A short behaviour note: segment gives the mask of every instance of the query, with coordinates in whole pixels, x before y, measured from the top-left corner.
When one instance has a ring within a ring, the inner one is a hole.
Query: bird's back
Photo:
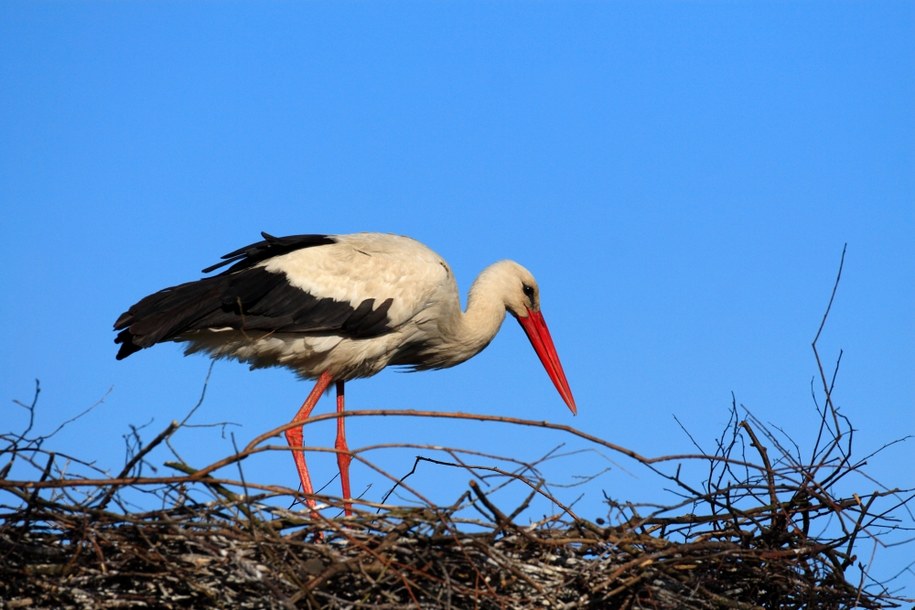
[[[119,318],[115,325],[121,347],[117,357],[123,358],[143,348],[164,341],[187,341],[188,352],[205,351],[216,357],[234,357],[257,367],[281,365],[291,367],[304,377],[314,377],[327,370],[339,379],[370,375],[429,339],[433,324],[440,324],[442,314],[454,315],[453,309],[459,309],[456,287],[450,270],[438,254],[412,238],[380,233],[359,233],[346,235],[302,235],[277,238],[264,234],[265,239],[225,255],[223,262],[205,269],[206,273],[228,265],[220,274],[165,289],[140,300]]]

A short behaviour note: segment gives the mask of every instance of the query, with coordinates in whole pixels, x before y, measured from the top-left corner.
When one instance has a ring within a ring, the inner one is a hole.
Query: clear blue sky
[[[147,424],[149,438],[196,403],[209,362],[166,344],[116,363],[111,323],[133,301],[162,287],[199,277],[199,270],[266,230],[275,234],[386,231],[416,236],[448,259],[464,291],[483,265],[511,257],[533,270],[541,285],[543,305],[581,413],[572,419],[513,321],[481,356],[453,370],[412,375],[391,371],[348,385],[349,407],[440,409],[517,415],[569,424],[651,456],[693,450],[674,416],[708,449],[726,422],[732,393],[759,418],[784,428],[804,447],[817,431],[809,385],[816,372],[810,345],[828,298],[844,242],[849,243],[844,277],[820,348],[828,365],[844,350],[834,399],[856,426],[859,456],[915,431],[915,9],[911,2],[721,2],[97,3],[8,1],[0,4],[0,174],[4,340],[0,352],[4,429],[22,429],[24,415],[12,400],[30,400],[35,377],[43,382],[37,429],[46,432],[110,392],[102,405],[54,438],[52,445],[117,471],[128,426]],[[284,370],[250,372],[238,363],[220,362],[194,423],[232,421],[240,443],[290,418],[309,387]],[[358,418],[349,423],[350,444],[429,441],[535,460],[562,439],[574,450],[587,445],[558,435],[480,425]],[[601,492],[632,501],[662,498],[661,483],[610,454],[621,465],[584,488],[557,491],[589,518],[602,517]],[[913,444],[908,441],[872,458],[867,470],[885,486],[915,487]],[[231,444],[214,429],[188,431],[176,441],[189,461],[201,466],[229,452]],[[290,457],[277,454],[245,463],[248,478],[295,485]],[[431,469],[415,483],[441,501],[454,501],[467,476]],[[589,454],[553,464],[548,470],[560,482],[603,466],[602,458]],[[877,552],[875,575],[896,574],[913,557],[912,546]],[[354,489],[377,501],[386,487],[365,468],[353,467]],[[414,451],[377,456],[394,473],[408,471]],[[317,480],[327,481],[336,470],[327,456],[312,459]],[[333,443],[328,424],[305,433],[314,443]],[[858,478],[846,490],[869,493],[875,483]],[[914,596],[912,572],[896,580]]]

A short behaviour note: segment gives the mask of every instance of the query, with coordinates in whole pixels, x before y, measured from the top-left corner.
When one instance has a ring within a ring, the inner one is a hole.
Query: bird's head
[[[524,267],[513,261],[506,260],[495,264],[490,268],[497,283],[507,311],[516,318],[526,334],[554,385],[573,414],[577,414],[577,408],[549,331],[540,308],[540,293],[538,285],[532,274]]]

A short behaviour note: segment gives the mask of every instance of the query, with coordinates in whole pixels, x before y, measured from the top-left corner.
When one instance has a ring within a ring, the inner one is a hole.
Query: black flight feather
[[[114,342],[121,345],[116,359],[122,359],[142,349],[163,341],[178,340],[195,331],[217,328],[285,333],[319,334],[336,333],[349,338],[367,338],[380,335],[391,330],[388,312],[394,299],[387,299],[375,308],[375,299],[366,299],[357,305],[316,296],[290,284],[284,272],[269,272],[261,267],[252,267],[257,263],[298,249],[336,243],[332,237],[321,235],[300,235],[278,238],[262,233],[265,239],[225,255],[223,262],[203,270],[209,272],[227,264],[233,266],[217,275],[167,288],[141,299],[118,318],[114,325],[115,331],[120,331]]]
[[[208,273],[227,265],[233,265],[221,273],[224,274],[250,267],[266,259],[284,254],[298,249],[336,243],[336,241],[332,236],[324,235],[310,234],[276,237],[264,232],[260,232],[264,240],[250,244],[222,256],[222,261],[203,269],[202,273]]]

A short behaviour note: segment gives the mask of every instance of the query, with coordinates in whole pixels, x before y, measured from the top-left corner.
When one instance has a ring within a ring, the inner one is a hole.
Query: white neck
[[[483,270],[474,282],[469,292],[466,311],[461,315],[456,340],[465,346],[471,352],[467,358],[479,352],[489,344],[498,332],[505,317],[506,311],[506,305],[502,293],[502,277],[498,263]]]
[[[469,292],[466,311],[462,312],[455,302],[449,313],[439,318],[439,326],[435,342],[428,345],[424,351],[422,368],[441,368],[453,366],[463,362],[477,354],[490,343],[499,330],[506,314],[506,307],[500,280],[504,273],[499,271],[500,262],[484,269],[474,282]]]

